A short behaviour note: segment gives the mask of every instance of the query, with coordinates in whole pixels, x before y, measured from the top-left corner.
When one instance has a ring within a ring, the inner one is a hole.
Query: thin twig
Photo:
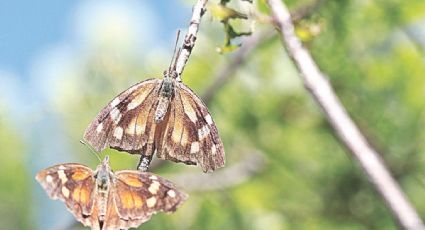
[[[185,36],[179,56],[177,57],[176,66],[177,80],[181,81],[181,75],[188,60],[196,41],[200,23],[202,17],[206,10],[207,0],[198,0],[194,6],[191,19],[188,30]]]
[[[281,0],[267,0],[276,24],[282,37],[283,43],[298,69],[305,86],[323,110],[329,123],[332,125],[343,144],[347,147],[363,169],[368,178],[382,197],[394,216],[401,228],[412,230],[425,229],[421,219],[385,166],[378,154],[367,142],[365,138],[351,119],[337,97],[325,75],[321,73],[308,51],[303,47],[300,41],[296,36],[294,31],[294,27],[288,10]]]
[[[186,190],[193,191],[200,191],[202,192],[214,190],[225,189],[230,187],[234,187],[247,181],[252,178],[253,175],[258,173],[264,168],[266,161],[264,154],[258,151],[253,151],[253,152],[246,154],[243,159],[237,163],[229,167],[217,171],[212,174],[184,173],[169,176],[173,182],[177,184]]]

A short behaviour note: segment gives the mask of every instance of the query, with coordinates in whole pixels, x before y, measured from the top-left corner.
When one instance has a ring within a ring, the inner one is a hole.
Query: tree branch
[[[294,31],[294,27],[288,10],[281,0],[266,0],[271,9],[276,25],[280,31],[284,45],[299,71],[304,85],[319,105],[323,110],[329,123],[331,124],[340,139],[363,169],[369,180],[375,187],[384,200],[386,204],[391,211],[401,228],[411,230],[425,229],[421,219],[385,166],[378,154],[367,142],[365,138],[351,119],[337,97],[325,75],[321,73],[308,51],[302,45],[300,41],[296,36]]]
[[[188,60],[196,41],[200,23],[202,17],[206,10],[205,8],[206,6],[207,0],[198,0],[193,8],[192,16],[187,33],[186,34],[178,58],[177,56],[176,66],[177,80],[181,81],[181,75]]]

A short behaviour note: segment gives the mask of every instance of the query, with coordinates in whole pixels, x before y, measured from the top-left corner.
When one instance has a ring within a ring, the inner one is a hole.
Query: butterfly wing
[[[119,228],[124,229],[132,227],[136,227],[150,219],[152,215],[160,211],[168,213],[174,212],[180,204],[181,204],[189,197],[184,193],[176,189],[173,183],[152,173],[136,171],[134,170],[125,170],[116,172],[113,193],[116,209],[120,217]],[[115,223],[111,223],[111,225],[117,225],[116,220]],[[109,225],[105,223],[105,228]]]
[[[117,150],[140,154],[152,155],[154,150],[153,142],[156,125],[153,117],[156,108],[158,91],[162,80],[156,79],[148,79],[133,86],[123,92],[115,98],[104,108],[101,111],[85,131],[84,138],[96,151],[100,151],[109,146]]]
[[[153,121],[158,101],[158,96],[162,81],[158,79],[149,79],[135,85],[123,92],[114,99],[103,109],[89,126],[84,134],[84,138],[96,151],[100,151],[109,146],[117,150],[150,156],[156,151],[159,158],[190,164],[200,164],[204,172],[210,172],[224,165],[224,149],[216,127],[206,106],[196,94],[181,82],[175,82],[175,94],[164,120],[158,124]]]
[[[90,226],[90,216],[92,215],[94,207],[94,194],[95,180],[93,176],[93,171],[89,168],[80,164],[69,163],[67,164],[62,164],[50,167],[41,171],[36,175],[36,179],[47,193],[50,198],[54,199],[58,199],[64,202],[71,213],[75,216],[77,220],[81,222],[86,226]]]
[[[159,158],[168,159],[178,162],[184,162],[187,164],[200,164],[204,172],[210,172],[216,169],[224,166],[225,161],[223,144],[218,134],[218,131],[214,123],[206,105],[202,101],[192,90],[180,82],[176,82],[176,86],[175,95],[170,107],[169,118],[167,125],[164,129],[163,139],[159,140],[157,154]]]

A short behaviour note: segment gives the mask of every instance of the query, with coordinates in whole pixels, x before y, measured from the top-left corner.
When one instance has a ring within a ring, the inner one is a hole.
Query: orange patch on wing
[[[81,190],[80,195],[80,202],[85,204],[89,202],[90,200],[90,193],[88,189],[87,191],[87,189],[83,187]]]
[[[73,176],[71,176],[73,180],[78,181],[86,179],[89,175],[90,176],[89,172],[85,171],[81,171],[83,170],[79,171],[75,171],[72,175]]]
[[[83,187],[78,187],[76,188],[75,188],[72,194],[73,199],[77,202],[79,202],[85,204],[89,202],[90,196],[90,191]]]
[[[140,120],[138,116],[136,116],[132,118],[131,122],[130,122],[125,130],[126,133],[130,135],[141,135],[143,132],[144,134],[145,124],[140,124]],[[137,124],[136,122],[137,119]]]
[[[121,202],[124,208],[128,209],[132,209],[134,206],[133,196],[132,195],[130,191],[121,191],[119,195],[120,196]]]
[[[142,88],[138,90],[136,95],[131,101],[128,105],[129,109],[133,109],[135,108],[144,102],[149,93],[152,91],[155,85],[156,84],[147,84]]]
[[[80,200],[80,193],[81,189],[80,191],[81,188],[75,188],[72,194],[72,198],[77,202],[81,201]]]
[[[134,205],[135,208],[142,208],[143,204],[143,199],[139,196],[138,195],[133,193]]]
[[[183,126],[182,119],[175,119],[172,135],[172,140],[176,143],[180,143],[181,136],[183,131]]]
[[[127,175],[124,177],[119,178],[128,185],[132,187],[141,187],[143,186],[143,182],[137,177],[139,176]]]

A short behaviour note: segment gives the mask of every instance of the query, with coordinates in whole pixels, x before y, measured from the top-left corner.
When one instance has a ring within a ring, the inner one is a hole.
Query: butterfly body
[[[109,147],[134,154],[142,155],[139,167],[142,171],[146,171],[154,154],[159,158],[194,165],[199,164],[206,173],[224,166],[224,148],[216,127],[206,106],[198,96],[188,87],[180,81],[176,80],[176,71],[169,70],[164,73],[163,79],[149,79],[134,85],[117,96],[105,107],[101,111],[85,131],[84,138],[97,152]]]
[[[173,98],[175,94],[174,90],[175,84],[176,84],[174,79],[166,75],[163,79],[161,83],[161,88],[160,86],[159,93],[158,104],[155,113],[155,122],[157,123],[161,123],[159,122],[163,121],[164,117],[168,111],[169,107],[170,107],[170,103]]]
[[[113,173],[109,167],[108,158],[105,158],[102,164],[97,167],[94,171],[84,165],[71,163],[58,165],[43,170],[37,174],[36,178],[52,199],[58,199],[64,201],[66,205],[71,212],[84,226],[88,226],[93,229],[100,230],[127,229],[135,227],[149,220],[152,215],[160,210],[169,213],[175,211],[178,206],[188,198],[185,193],[178,191],[172,183],[162,178],[151,173],[143,172],[132,170],[124,170]]]
[[[95,196],[97,200],[96,201],[98,212],[99,222],[103,222],[105,218],[107,211],[108,197],[110,194],[111,182],[113,179],[113,175],[109,166],[110,165],[106,163],[102,163],[104,164],[99,165],[94,173],[94,177],[96,181]]]

